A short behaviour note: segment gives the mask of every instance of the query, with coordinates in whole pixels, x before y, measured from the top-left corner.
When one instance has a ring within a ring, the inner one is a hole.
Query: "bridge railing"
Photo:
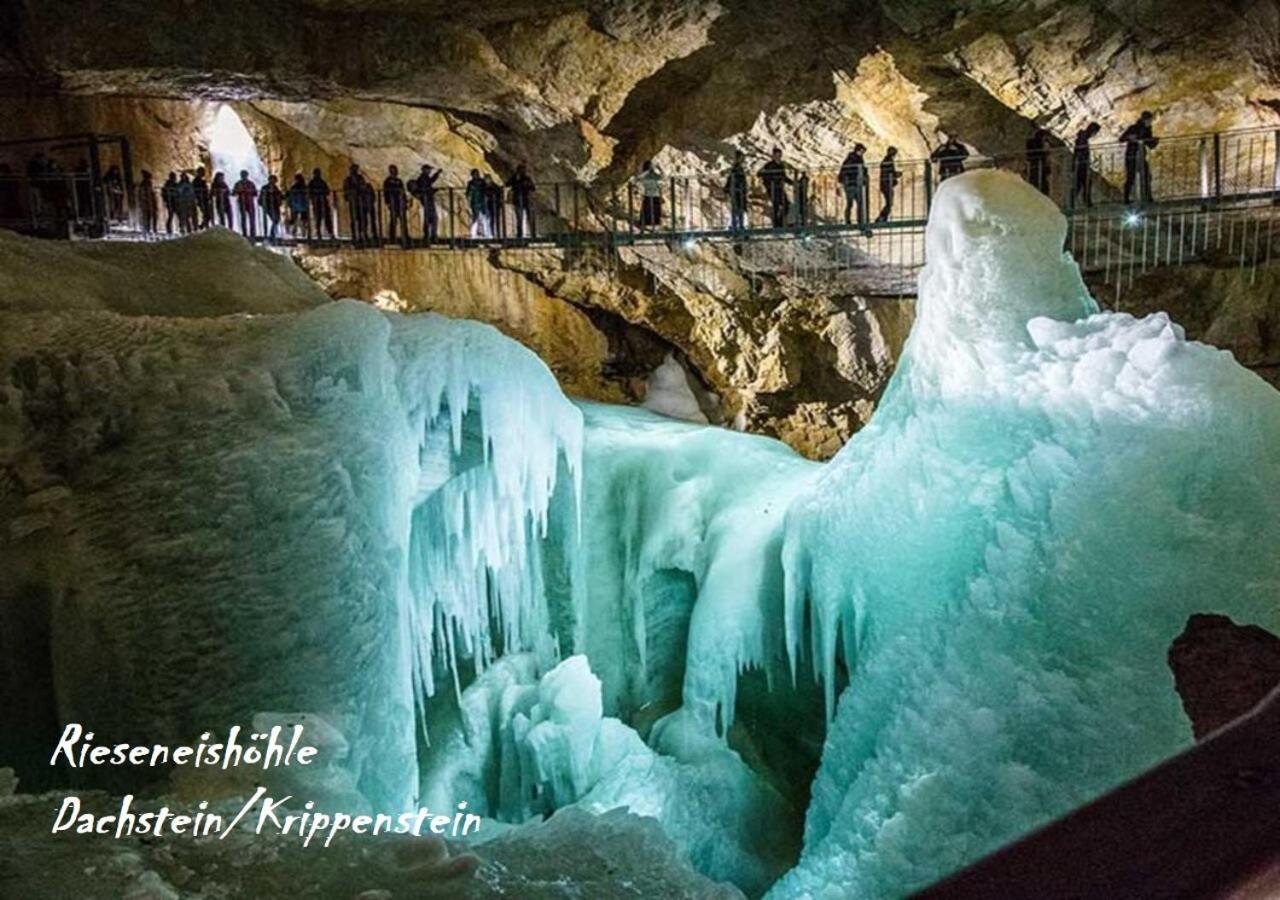
[[[42,235],[66,237],[73,229],[93,234],[100,231],[102,219],[112,216],[120,223],[127,221],[128,209],[124,192],[107,191],[87,173],[53,173],[34,177],[0,174],[0,228]]]
[[[0,174],[0,227],[67,234],[67,229],[105,221],[107,227],[176,234],[212,221],[261,238],[304,241],[332,240],[368,244],[433,242],[450,246],[548,239],[561,244],[730,231],[735,223],[724,174],[668,175],[660,180],[660,196],[646,201],[644,188],[636,178],[611,186],[561,182],[539,184],[528,209],[518,208],[510,191],[495,185],[479,200],[462,186],[439,186],[430,202],[435,217],[425,217],[423,203],[407,194],[391,197],[372,187],[357,197],[338,189],[319,197],[309,192],[305,216],[292,213],[287,199],[281,206],[278,225],[256,200],[244,207],[232,196],[219,217],[216,202],[193,210],[187,222],[175,201],[156,184],[148,191],[105,185],[86,174],[56,174],[34,179]],[[789,170],[784,212],[777,226],[770,194],[752,170],[740,229],[753,233],[846,227],[845,208],[851,206],[848,227],[879,229],[922,225],[942,180],[936,162],[916,159],[896,162],[898,177],[887,196],[882,190],[882,162],[870,159],[861,191],[852,192],[862,205],[848,203],[851,192],[836,167]],[[1142,202],[1143,166],[1149,175],[1153,201],[1204,205],[1274,199],[1280,195],[1280,129],[1261,128],[1163,139],[1143,159],[1129,200]],[[1037,181],[1049,197],[1070,213],[1090,203],[1102,206],[1125,203],[1126,146],[1118,143],[1095,143],[1090,149],[1087,169],[1080,168],[1070,147],[1051,147],[1033,164],[1025,154],[967,157],[963,168],[1001,168]]]
[[[1152,201],[1209,203],[1273,198],[1280,190],[1280,129],[1251,130],[1165,139],[1139,159],[1129,201],[1136,205],[1143,202],[1143,171],[1150,179]],[[1014,172],[1031,180],[1041,174],[1044,192],[1067,212],[1089,205],[1125,204],[1126,144],[1097,142],[1090,148],[1086,166],[1078,164],[1071,147],[1051,147],[1033,163],[1026,154],[967,157],[962,164],[965,169],[997,168]],[[882,189],[882,162],[870,159],[860,193],[864,220],[872,226],[918,224],[927,218],[933,195],[942,181],[937,163],[929,160],[902,160],[893,166],[898,175],[888,203]],[[723,176],[676,176],[664,178],[659,220],[648,228],[653,231],[692,232],[728,230],[732,226],[732,211]],[[837,167],[789,171],[791,182],[785,186],[786,209],[783,228],[845,225],[849,194],[859,197],[855,185],[846,186]],[[609,191],[600,206],[608,213],[604,226],[616,232],[642,231],[642,188],[633,182]],[[744,217],[747,230],[772,229],[771,197],[752,172]],[[857,202],[849,210],[850,225],[859,226]]]

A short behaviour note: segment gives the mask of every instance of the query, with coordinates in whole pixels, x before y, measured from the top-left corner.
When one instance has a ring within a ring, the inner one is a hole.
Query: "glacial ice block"
[[[676,421],[641,410],[582,403],[586,419],[583,551],[587,605],[579,617],[576,646],[590,657],[593,669],[604,682],[604,710],[625,717],[648,703],[660,708],[683,704],[709,738],[727,730],[733,719],[738,675],[742,670],[785,659],[780,627],[782,585],[781,554],[783,516],[790,502],[821,469],[776,440]]]
[[[209,320],[131,319],[96,312],[6,316],[0,335],[0,365],[22,376],[6,384],[0,410],[0,450],[31,474],[60,484],[42,518],[28,517],[30,537],[0,543],[0,566],[36,598],[47,592],[54,673],[51,720],[85,722],[102,742],[179,743],[277,709],[318,715],[340,732],[351,751],[342,764],[374,808],[391,811],[411,804],[417,793],[418,700],[462,656],[481,668],[494,649],[528,649],[550,642],[542,545],[561,530],[575,528],[582,420],[538,358],[489,327],[430,315],[403,317],[342,301],[299,316]],[[8,612],[0,628],[19,628],[25,623]],[[0,750],[23,736],[4,733]]]
[[[1049,201],[1015,176],[985,170],[950,179],[939,188],[927,232],[928,263],[920,278],[918,317],[897,370],[875,415],[788,510],[784,551],[788,642],[794,654],[811,653],[830,687],[839,654],[851,678],[834,713],[808,813],[802,861],[772,891],[770,897],[901,897],[1175,753],[1192,739],[1165,663],[1166,650],[1191,612],[1213,612],[1280,629],[1280,555],[1270,551],[1280,534],[1280,394],[1222,352],[1190,341],[1162,313],[1142,318],[1098,312],[1063,245],[1065,222]]]

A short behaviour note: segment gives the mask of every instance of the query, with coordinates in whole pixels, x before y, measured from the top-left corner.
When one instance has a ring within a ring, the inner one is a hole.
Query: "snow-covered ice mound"
[[[79,310],[105,310],[127,315],[202,317],[240,313],[263,314],[303,311],[323,304],[330,299],[288,256],[251,244],[224,228],[213,228],[185,238],[152,243],[119,241],[75,242],[33,239],[0,229],[0,310],[39,312]]]
[[[788,510],[785,551],[789,642],[795,653],[811,652],[830,686],[838,653],[851,667],[815,781],[801,863],[773,889],[772,897],[885,897],[916,889],[1168,756],[1192,740],[1165,662],[1167,648],[1192,612],[1213,611],[1275,629],[1280,626],[1280,555],[1270,551],[1280,533],[1280,395],[1222,351],[1189,341],[1167,317],[1099,314],[1064,247],[1065,221],[1048,200],[1018,178],[1000,172],[975,172],[949,180],[939,189],[928,228],[928,264],[921,277],[918,319],[876,415]],[[802,625],[807,613],[814,625],[807,647]]]

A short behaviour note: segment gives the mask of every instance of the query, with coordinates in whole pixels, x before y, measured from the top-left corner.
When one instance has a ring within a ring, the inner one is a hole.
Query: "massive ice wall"
[[[33,721],[81,721],[103,740],[179,741],[272,711],[317,713],[347,737],[349,773],[369,802],[382,809],[412,802],[417,789],[417,697],[464,657],[481,668],[494,647],[512,649],[548,646],[543,538],[576,526],[576,468],[581,452],[581,417],[537,358],[488,327],[429,316],[402,318],[347,301],[295,317],[224,318],[212,321],[133,319],[100,313],[5,315],[0,366],[9,373],[0,410],[0,452],[18,490],[4,508],[7,539],[0,545],[4,587],[5,679],[13,693],[35,694],[42,662],[53,672],[51,691],[25,702],[49,704]],[[35,724],[5,733],[5,758],[23,756],[17,741],[52,746]]]
[[[1280,557],[1266,549],[1280,536],[1280,395],[1221,351],[1190,342],[1166,317],[1098,313],[1063,246],[1066,223],[1050,203],[1015,176],[975,171],[941,186],[928,228],[928,265],[921,278],[918,318],[897,371],[875,416],[787,512],[787,635],[794,654],[811,653],[830,683],[837,654],[850,666],[850,679],[831,724],[807,819],[803,859],[771,897],[897,897],[952,870],[1177,751],[1192,739],[1164,660],[1170,642],[1193,611],[1216,611],[1275,629],[1280,625]]]

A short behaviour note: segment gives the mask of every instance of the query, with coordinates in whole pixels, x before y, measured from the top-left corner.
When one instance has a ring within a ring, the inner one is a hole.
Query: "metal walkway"
[[[661,200],[642,227],[643,191],[635,180],[615,185],[554,183],[538,186],[528,221],[496,186],[474,216],[464,188],[441,185],[431,197],[437,235],[428,241],[423,203],[391,201],[372,184],[358,197],[340,190],[308,195],[307,214],[290,221],[287,204],[276,226],[263,208],[252,203],[243,209],[232,197],[217,218],[211,203],[191,212],[194,220],[219,219],[252,239],[284,247],[473,251],[513,250],[614,251],[663,246],[695,257],[703,245],[731,245],[749,270],[764,271],[771,264],[780,274],[839,280],[850,274],[868,274],[873,291],[903,294],[913,291],[915,272],[924,261],[923,230],[938,182],[931,160],[902,160],[893,165],[898,175],[886,210],[878,163],[870,162],[851,224],[844,222],[849,194],[835,169],[793,173],[783,227],[774,227],[770,198],[753,177],[741,229],[730,229],[731,211],[721,176],[665,176]],[[1097,273],[1118,289],[1151,267],[1186,264],[1228,251],[1244,268],[1271,262],[1280,200],[1280,129],[1251,129],[1164,139],[1144,160],[1154,199],[1134,205],[1124,202],[1125,146],[1095,143],[1084,171],[1066,147],[1050,149],[1043,159],[1043,189],[1070,219],[1067,246],[1087,273]],[[201,225],[166,207],[157,183],[148,196],[136,184],[127,140],[118,135],[75,135],[0,144],[0,227],[65,237],[161,240]],[[1026,154],[967,158],[965,168],[998,168],[1033,176]],[[25,174],[17,154],[38,146],[58,165],[35,178]],[[538,225],[537,237],[516,236],[529,223]],[[112,165],[121,178],[109,179]]]

